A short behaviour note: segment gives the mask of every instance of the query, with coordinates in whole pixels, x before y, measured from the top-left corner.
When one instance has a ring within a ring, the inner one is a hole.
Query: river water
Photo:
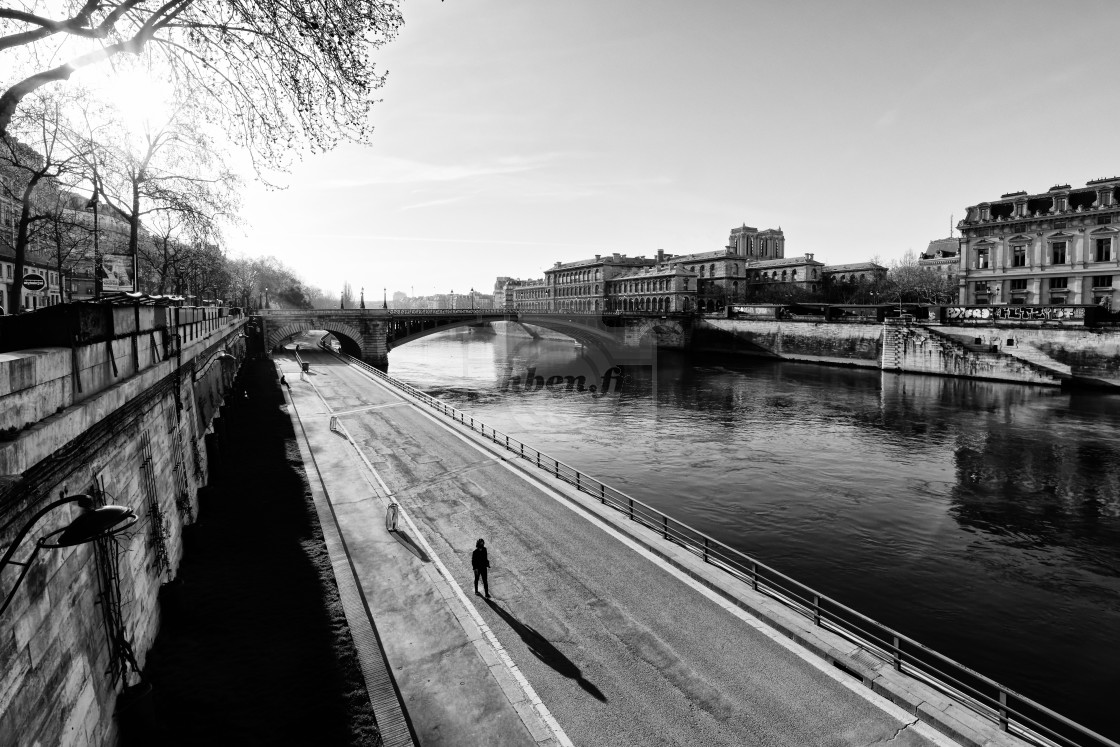
[[[739,358],[686,359],[666,352],[616,370],[614,362],[563,341],[533,341],[475,330],[447,333],[410,343],[390,353],[389,373],[475,415],[478,419],[635,497],[1093,729],[1120,741],[1120,397],[1116,395],[1069,393],[1046,388]]]

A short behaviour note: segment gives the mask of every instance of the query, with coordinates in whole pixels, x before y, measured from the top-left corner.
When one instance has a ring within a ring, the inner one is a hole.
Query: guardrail
[[[334,352],[320,343],[321,347],[364,370],[541,469],[674,542],[736,578],[813,621],[817,625],[846,638],[884,662],[942,692],[1015,736],[1039,745],[1120,747],[1113,741],[809,587],[739,551],[487,425],[469,415],[351,356]]]

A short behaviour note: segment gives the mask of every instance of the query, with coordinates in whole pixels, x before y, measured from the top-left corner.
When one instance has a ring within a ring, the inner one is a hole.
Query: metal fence
[[[933,687],[1007,731],[1031,743],[1043,745],[1120,747],[1117,743],[1089,729],[882,624],[830,598],[743,553],[527,445],[424,392],[395,379],[360,360],[343,354],[343,358],[465,427],[621,513],[627,518],[657,533],[760,592],[812,620],[814,624],[846,638],[894,668]]]

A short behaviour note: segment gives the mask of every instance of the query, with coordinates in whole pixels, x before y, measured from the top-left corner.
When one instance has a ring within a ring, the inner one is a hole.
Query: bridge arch
[[[337,338],[344,353],[357,357],[362,357],[363,349],[361,332],[352,326],[326,320],[314,323],[292,320],[274,329],[270,329],[267,338],[267,346],[270,351],[298,334],[306,333],[315,330],[323,330],[329,332]]]

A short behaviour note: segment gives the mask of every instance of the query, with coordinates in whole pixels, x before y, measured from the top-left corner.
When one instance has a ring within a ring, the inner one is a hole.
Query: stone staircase
[[[886,320],[882,346],[881,369],[888,370],[1002,380],[1053,386],[1059,386],[1070,377],[1069,371],[1054,363],[1041,353],[1028,348],[1000,347],[976,341],[974,335],[948,333],[936,328],[913,325],[904,320]]]
[[[974,335],[946,333],[935,328],[928,328],[929,333],[957,344],[963,348],[982,356],[1013,359],[1023,364],[1052,383],[1060,385],[1072,378],[1071,367],[1057,362],[1031,346],[1000,346],[987,343],[977,343]]]

